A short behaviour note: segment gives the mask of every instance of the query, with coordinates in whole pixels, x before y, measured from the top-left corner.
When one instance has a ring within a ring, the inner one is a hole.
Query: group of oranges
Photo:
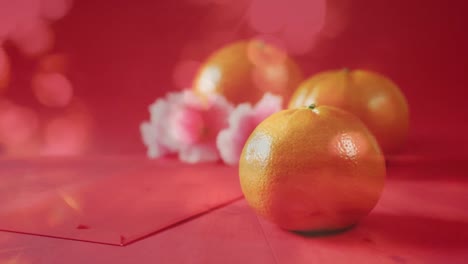
[[[342,69],[321,72],[305,80],[299,66],[280,49],[258,40],[249,40],[232,43],[213,53],[201,67],[194,81],[193,89],[202,97],[215,93],[223,95],[234,104],[246,102],[255,103],[267,92],[282,96],[286,110],[273,114],[258,125],[245,144],[239,163],[239,173],[242,190],[249,205],[260,215],[275,223],[283,229],[297,231],[332,231],[345,229],[355,224],[372,210],[378,201],[383,190],[386,171],[384,154],[397,153],[403,146],[408,135],[409,117],[407,101],[397,86],[385,76],[371,71]]]

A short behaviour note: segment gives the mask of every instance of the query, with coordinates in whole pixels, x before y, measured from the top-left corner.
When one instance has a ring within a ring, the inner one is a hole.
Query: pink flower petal
[[[233,165],[237,164],[244,145],[248,137],[256,125],[252,122],[253,118],[252,113],[252,107],[246,103],[238,106],[231,114],[229,118],[229,128],[222,130],[219,134],[217,138],[217,146],[220,153],[222,159],[226,164]]]
[[[214,95],[207,100],[209,105],[207,109],[204,113],[204,120],[206,124],[205,135],[205,140],[208,140],[215,143],[217,135],[220,131],[228,126],[228,120],[229,116],[233,110],[234,107],[223,97],[218,95]]]
[[[242,150],[248,138],[257,125],[270,115],[281,110],[282,108],[282,98],[268,93],[263,96],[263,98],[253,107],[247,103],[238,105],[236,109],[234,109],[229,117],[229,127],[224,129],[218,134],[217,141],[217,147],[224,162],[229,165],[234,165],[238,164]]]
[[[177,150],[176,144],[169,144],[168,136],[165,130],[166,124],[166,117],[169,112],[170,106],[166,100],[162,99],[158,99],[149,107],[150,117],[150,121],[142,123],[140,127],[140,131],[142,136],[143,143],[144,143],[148,150],[148,156],[151,158],[156,158],[160,157]]]
[[[219,154],[216,145],[216,138],[220,130],[225,129],[228,125],[227,121],[233,107],[224,97],[218,96],[213,96],[204,101],[189,90],[167,94],[165,98],[159,99],[150,106],[150,121],[142,124],[140,128],[143,140],[148,149],[148,156],[153,158],[160,157],[166,154],[173,153],[178,153],[179,157],[182,161],[191,163],[220,160]]]
[[[147,153],[148,157],[153,158],[158,158],[163,156],[164,155],[169,153],[168,149],[158,141],[158,134],[157,132],[158,130],[154,123],[147,122],[143,122],[140,127],[140,131],[142,135],[143,142],[147,148]]]
[[[168,132],[171,137],[180,144],[189,145],[194,144],[200,140],[205,129],[205,125],[200,111],[187,107],[180,106],[174,108],[169,117],[169,123]]]
[[[279,96],[274,95],[270,93],[265,93],[261,100],[255,105],[254,110],[254,115],[256,116],[256,120],[257,124],[258,124],[265,119],[270,115],[281,110],[282,110],[282,106],[283,98]]]

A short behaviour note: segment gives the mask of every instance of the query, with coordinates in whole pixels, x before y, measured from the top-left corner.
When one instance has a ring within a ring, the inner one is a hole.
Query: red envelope
[[[70,241],[0,232],[0,263],[37,263],[56,264],[109,263],[116,264],[137,263],[141,264],[152,263],[190,264],[195,263],[211,264],[266,263],[275,263],[275,258],[265,238],[256,216],[247,206],[244,201],[239,201],[173,228],[168,229],[155,235],[124,247],[119,247],[99,244]],[[52,252],[47,255],[43,252]]]
[[[151,162],[135,159],[118,159],[51,160],[33,161],[2,161],[0,165],[0,199],[2,203],[0,210],[0,230],[118,245],[124,245],[221,206],[225,205],[242,197],[235,168],[215,164],[189,165],[172,160],[162,160]]]

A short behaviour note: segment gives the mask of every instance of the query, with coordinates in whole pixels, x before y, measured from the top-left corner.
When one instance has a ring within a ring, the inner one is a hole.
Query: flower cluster
[[[254,106],[248,103],[244,103],[235,107],[220,95],[213,95],[207,98],[201,98],[188,89],[181,92],[167,94],[164,98],[157,99],[149,108],[150,120],[143,122],[140,128],[143,141],[147,148],[149,158],[157,158],[169,154],[177,154],[180,160],[188,163],[209,162],[217,161],[221,159],[227,164],[233,165],[237,164],[243,147],[248,137],[256,126],[268,116],[282,109],[282,98],[268,93]]]

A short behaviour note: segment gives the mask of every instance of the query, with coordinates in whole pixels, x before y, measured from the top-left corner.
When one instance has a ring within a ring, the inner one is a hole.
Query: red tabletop
[[[240,192],[235,168],[215,164],[185,165],[173,160],[147,161],[136,158],[112,158],[103,160],[43,160],[39,162],[2,161],[1,177],[9,184],[2,192],[3,207],[0,223],[3,229],[25,233],[0,232],[0,263],[222,263],[435,263],[465,263],[468,258],[468,180],[466,176],[466,165],[458,161],[446,163],[390,160],[388,170],[388,177],[384,193],[376,209],[355,227],[342,233],[327,235],[302,235],[282,230],[256,216],[243,199],[239,200]],[[21,199],[11,199],[11,192],[21,193]],[[35,203],[22,203],[23,198]],[[138,240],[125,246],[117,245]]]

